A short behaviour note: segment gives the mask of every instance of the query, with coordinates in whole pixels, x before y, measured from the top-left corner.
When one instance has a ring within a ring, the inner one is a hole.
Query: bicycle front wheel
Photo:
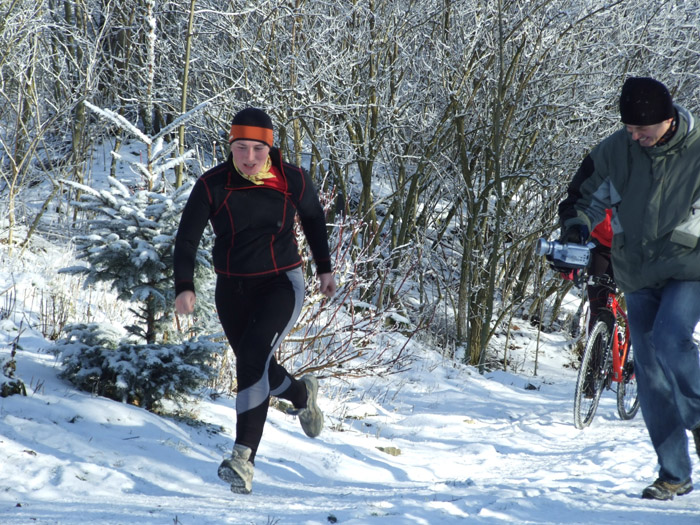
[[[587,339],[588,331],[588,325],[590,317],[589,304],[588,297],[584,294],[580,304],[576,312],[572,317],[570,329],[569,333],[572,339],[571,344],[574,355],[580,359],[582,357]]]
[[[591,423],[595,414],[609,372],[611,360],[610,335],[608,325],[602,321],[598,321],[590,333],[583,355],[576,385],[574,405],[574,423],[577,429],[583,429]]]
[[[621,382],[618,383],[617,398],[617,403],[618,413],[621,419],[626,420],[633,419],[639,410],[639,403],[637,385],[634,369],[633,350],[630,343],[626,361],[623,366],[622,373],[623,377]]]

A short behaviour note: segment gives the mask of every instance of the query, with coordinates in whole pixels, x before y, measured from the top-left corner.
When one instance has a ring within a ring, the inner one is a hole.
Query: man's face
[[[668,119],[657,124],[641,126],[633,125],[626,125],[626,129],[634,141],[638,141],[642,147],[651,147],[655,145],[668,130],[673,120],[674,119]]]
[[[261,171],[267,159],[270,149],[266,144],[253,140],[235,140],[230,146],[235,164],[245,175],[254,175]]]

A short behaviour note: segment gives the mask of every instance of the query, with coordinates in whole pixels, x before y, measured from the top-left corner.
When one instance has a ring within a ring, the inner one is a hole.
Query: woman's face
[[[247,175],[254,175],[261,171],[269,155],[270,147],[263,143],[253,140],[237,140],[231,143],[230,147],[233,157],[234,162],[240,171]]]

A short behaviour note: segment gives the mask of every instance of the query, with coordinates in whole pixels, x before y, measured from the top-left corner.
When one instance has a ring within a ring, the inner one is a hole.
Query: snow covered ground
[[[189,405],[184,418],[160,417],[142,409],[77,391],[57,376],[58,368],[47,341],[24,321],[17,358],[17,375],[28,386],[28,396],[0,397],[0,525],[57,524],[212,524],[431,524],[464,523],[487,524],[700,524],[700,490],[666,503],[639,499],[642,488],[656,477],[655,459],[640,416],[628,423],[617,417],[613,392],[605,392],[594,425],[580,432],[573,427],[572,412],[575,371],[564,366],[570,359],[563,335],[540,334],[537,375],[533,375],[537,333],[520,321],[511,341],[517,348],[511,356],[518,372],[492,372],[481,376],[473,369],[445,359],[429,347],[413,347],[417,359],[411,370],[389,377],[322,381],[320,403],[326,415],[324,432],[315,440],[305,437],[296,419],[272,408],[256,463],[253,495],[236,495],[216,476],[217,465],[233,445],[235,421],[234,398],[209,396]],[[60,252],[29,255],[21,264],[4,263],[0,273],[0,290],[42,285],[52,264],[60,265]],[[7,358],[23,318],[16,316],[0,320],[0,359]],[[0,308],[9,306],[7,296],[1,296]]]

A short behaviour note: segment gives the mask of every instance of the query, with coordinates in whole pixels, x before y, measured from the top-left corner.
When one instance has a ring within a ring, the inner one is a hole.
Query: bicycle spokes
[[[607,306],[599,311],[597,321],[589,333],[581,360],[575,393],[574,408],[574,423],[579,430],[591,424],[604,388],[610,389],[616,382],[618,413],[622,419],[632,419],[639,409],[632,345],[629,335],[628,319],[624,307],[624,303],[618,301],[617,288],[608,276],[590,276],[591,280],[608,288]]]
[[[622,369],[622,379],[618,385],[617,394],[617,405],[618,413],[621,419],[626,420],[634,418],[639,408],[639,404],[636,377],[634,373],[634,362],[632,352],[632,348],[630,347],[627,354],[627,358]]]
[[[581,429],[590,424],[595,414],[602,391],[610,377],[611,355],[610,333],[608,325],[602,321],[598,321],[591,332],[585,348],[578,377],[575,394],[574,411],[574,421],[577,428]]]

